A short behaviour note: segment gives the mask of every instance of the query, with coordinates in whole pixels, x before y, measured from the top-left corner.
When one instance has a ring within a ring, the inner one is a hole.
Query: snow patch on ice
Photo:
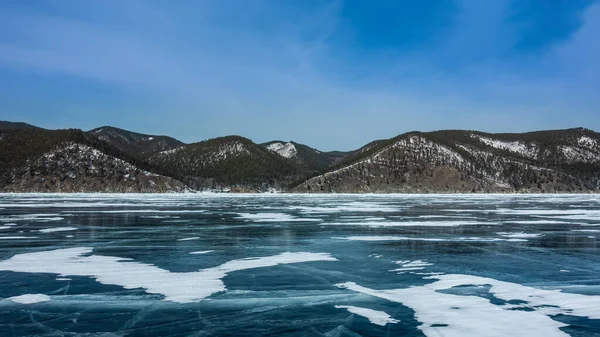
[[[321,221],[321,219],[313,218],[297,218],[289,214],[281,213],[238,213],[238,217],[239,216],[247,220],[251,220],[255,222],[283,222],[304,221]]]
[[[388,324],[394,324],[399,322],[399,320],[394,319],[389,315],[385,312],[361,307],[341,305],[335,305],[335,308],[340,309],[345,309],[350,312],[357,315],[367,318],[370,322],[377,325],[384,326]]]
[[[514,232],[498,232],[497,234],[504,237],[513,238],[535,238],[543,236],[543,234],[541,233],[534,233]]]
[[[563,292],[556,290],[544,290],[482,277],[454,274],[424,277],[438,281],[422,286],[398,289],[380,290],[367,288],[352,282],[337,284],[338,288],[343,288],[406,305],[415,311],[415,318],[422,323],[418,328],[427,336],[461,337],[466,336],[538,336],[565,337],[570,336],[559,329],[568,325],[554,320],[549,317],[560,314],[578,316],[593,319],[600,319],[600,296],[589,296]],[[469,296],[446,293],[440,291],[467,286],[489,286],[489,292],[497,298],[507,301],[520,300],[524,304],[514,304],[496,305],[491,303],[489,299],[473,295]]]
[[[199,237],[189,237],[185,238],[181,238],[176,241],[186,241],[197,240],[201,238]]]
[[[9,300],[16,303],[25,304],[32,304],[42,302],[50,301],[51,299],[48,295],[42,294],[23,294],[25,295],[16,296],[8,298],[8,300]]]
[[[198,254],[205,254],[210,253],[215,251],[213,250],[208,250],[204,251],[198,251],[190,252],[189,254],[197,255]]]
[[[395,269],[389,271],[396,272],[404,272],[408,271],[421,270],[423,269],[434,264],[430,263],[420,260],[411,261],[409,260],[403,260],[394,262],[402,267]]]
[[[20,239],[24,239],[37,238],[36,236],[0,236],[0,240],[5,240]]]
[[[59,221],[65,218],[58,216],[60,214],[26,214],[24,215],[14,215],[10,217],[5,218],[1,218],[0,221],[4,222],[15,221],[30,221],[32,220],[38,222],[44,222]],[[20,206],[11,206],[12,207],[22,207]],[[25,207],[27,206],[22,206]]]
[[[226,287],[222,280],[228,274],[236,271],[295,263],[322,261],[338,261],[328,253],[287,252],[272,256],[247,258],[229,261],[218,266],[185,273],[168,271],[151,264],[136,262],[129,258],[125,258],[92,254],[92,248],[84,247],[76,247],[31,253],[19,254],[0,262],[0,270],[29,273],[44,273],[57,274],[62,277],[67,276],[81,276],[92,277],[101,283],[121,286],[127,289],[143,288],[148,293],[164,295],[167,301],[187,303],[200,301],[215,293],[226,291]]]
[[[326,225],[336,225],[357,226],[380,227],[453,227],[462,226],[485,225],[498,225],[498,223],[486,222],[462,221],[409,221],[403,222],[381,221],[365,221],[363,222],[334,222],[324,224]]]
[[[348,240],[353,241],[413,241],[436,242],[498,242],[502,241],[511,242],[526,242],[529,240],[517,238],[495,238],[473,237],[461,237],[445,239],[446,238],[431,238],[417,237],[395,236],[350,236],[348,237],[332,237],[332,239]]]
[[[369,202],[353,202],[340,205],[333,205],[329,207],[325,206],[293,206],[289,208],[293,210],[298,210],[304,213],[330,213],[353,212],[399,212],[402,208],[398,206],[393,206],[385,205],[377,203]]]
[[[37,230],[40,232],[45,233],[59,232],[68,231],[73,231],[78,229],[75,227],[56,227],[54,228],[49,228]]]

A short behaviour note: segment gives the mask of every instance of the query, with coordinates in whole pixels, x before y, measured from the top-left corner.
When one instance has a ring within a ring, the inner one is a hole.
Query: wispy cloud
[[[599,89],[600,45],[595,37],[600,31],[600,4],[589,5],[577,18],[579,25],[568,37],[541,52],[517,51],[523,24],[514,20],[514,2],[506,0],[487,2],[463,0],[454,2],[451,27],[442,26],[426,45],[412,49],[405,46],[390,54],[390,50],[356,49],[348,30],[343,1],[299,3],[256,1],[214,1],[165,3],[144,1],[55,3],[51,8],[28,7],[17,4],[3,8],[0,26],[0,69],[12,77],[39,75],[55,79],[56,84],[74,79],[107,88],[113,95],[85,99],[77,98],[82,92],[94,90],[84,85],[74,90],[70,100],[46,98],[44,102],[19,103],[27,120],[34,123],[45,113],[58,123],[64,120],[80,127],[112,124],[145,132],[166,133],[190,141],[228,134],[241,134],[259,142],[274,139],[292,139],[325,149],[358,147],[371,140],[415,129],[466,128],[493,131],[516,131],[581,125],[600,129],[600,116],[594,114],[600,102],[594,93]],[[78,110],[86,112],[74,118]]]

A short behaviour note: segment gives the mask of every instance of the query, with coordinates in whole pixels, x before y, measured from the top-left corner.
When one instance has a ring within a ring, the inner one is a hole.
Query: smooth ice
[[[262,335],[299,336],[600,336],[600,195],[360,195],[202,194],[0,194],[0,336],[39,336],[62,335],[103,336],[187,336],[216,335],[255,336]]]

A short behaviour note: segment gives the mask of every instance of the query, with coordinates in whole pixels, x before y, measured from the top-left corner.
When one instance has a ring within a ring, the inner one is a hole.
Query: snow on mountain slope
[[[386,141],[380,141],[378,145],[360,153],[343,166],[312,178],[298,185],[294,190],[301,192],[468,192],[544,191],[551,192],[596,190],[600,185],[600,176],[594,173],[600,171],[600,167],[581,166],[580,164],[597,165],[600,158],[596,138],[576,136],[589,130],[574,129],[525,134],[511,134],[495,135],[471,133],[465,131],[455,130],[426,133],[408,133]]]
[[[290,142],[285,143],[281,142],[275,142],[268,145],[267,144],[267,149],[277,153],[282,156],[286,158],[291,158],[296,156],[297,154],[297,150],[295,146]]]
[[[136,157],[146,157],[162,151],[167,151],[182,146],[183,143],[171,137],[163,136],[148,135],[108,126],[104,126],[90,131],[88,132],[101,140],[116,147],[125,152]]]
[[[5,187],[4,191],[69,192],[156,192],[185,191],[185,186],[176,180],[149,172],[121,159],[109,155],[88,145],[71,142],[66,142],[45,153],[36,159],[29,160],[26,166],[14,170],[12,182]]]
[[[535,158],[538,152],[538,148],[536,144],[532,143],[526,143],[522,141],[504,141],[481,136],[474,134],[470,136],[477,139],[487,145],[498,149],[510,151],[525,157],[531,158]]]
[[[243,137],[237,136],[226,136],[186,145],[171,151],[160,152],[149,159],[152,164],[164,169],[193,188],[200,189],[223,189],[234,186],[251,190],[267,190],[274,187],[279,190],[283,189],[290,181],[296,181],[303,177],[297,164]]]

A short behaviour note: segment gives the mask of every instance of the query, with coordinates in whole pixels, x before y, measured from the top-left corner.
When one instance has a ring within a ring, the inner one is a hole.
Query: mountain
[[[341,161],[348,153],[339,151],[326,152],[322,152],[308,146],[291,141],[290,142],[276,141],[273,141],[261,144],[265,148],[281,156],[289,159],[297,163],[304,169],[313,173],[320,172],[327,169],[333,165]]]
[[[148,164],[127,154],[113,146],[77,129],[61,130],[47,130],[36,128],[22,128],[0,131],[0,191],[7,192],[154,192],[183,191],[187,188],[177,180],[150,172],[151,168]]]
[[[102,127],[86,132],[77,129],[47,130],[24,123],[0,122],[0,191],[9,192],[157,192],[199,190],[243,192],[260,192],[274,190],[307,193],[385,193],[425,193],[520,192],[527,193],[600,192],[600,134],[585,128],[517,133],[495,134],[464,130],[448,130],[429,132],[409,132],[393,138],[373,141],[353,152],[323,152],[295,142],[273,141],[261,145],[239,136],[220,137],[186,145],[172,137],[147,135],[111,127]]]
[[[492,134],[475,131],[453,130],[430,132],[410,132],[391,139],[375,141],[349,155],[338,165],[326,173],[313,177],[295,187],[294,192],[404,192],[408,193],[431,192],[599,192],[600,185],[600,134],[587,129],[578,128],[563,130],[543,131],[518,134]]]
[[[294,162],[275,153],[245,138],[238,136],[227,136],[185,145],[178,148],[157,153],[149,158],[150,163],[195,189],[227,189],[232,188],[238,191],[264,191],[270,189],[287,189],[290,185],[306,176],[302,169]]]
[[[141,158],[145,158],[162,151],[172,150],[181,146],[185,144],[184,143],[176,139],[166,136],[148,135],[108,126],[105,126],[88,131],[88,132],[99,139],[112,145],[131,155]]]

